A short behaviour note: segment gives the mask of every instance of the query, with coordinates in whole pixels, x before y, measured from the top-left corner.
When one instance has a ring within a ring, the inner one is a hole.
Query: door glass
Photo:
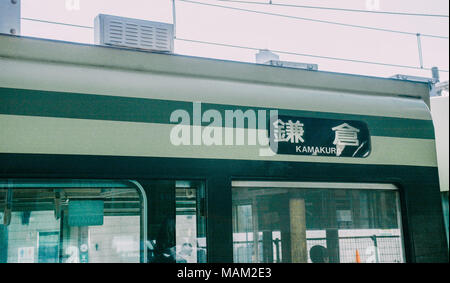
[[[264,182],[233,182],[233,249],[235,262],[351,262],[404,262],[399,206],[399,198],[394,186],[386,185],[307,183]]]
[[[38,262],[47,263],[56,263],[58,259],[59,236],[59,232],[38,232]]]
[[[449,244],[449,199],[449,195],[448,191],[446,192],[442,192],[441,195],[443,211],[444,221],[447,239],[447,244]]]
[[[8,180],[0,182],[0,214],[1,218],[0,231],[0,262],[7,262],[32,263],[36,262],[49,263],[125,262],[142,262],[145,258],[145,251],[142,244],[144,237],[144,221],[143,217],[144,205],[142,193],[133,182],[123,182],[80,180],[52,181]]]
[[[205,209],[204,205],[205,201],[204,183],[200,181],[153,180],[140,180],[139,182],[145,189],[147,193],[149,206],[148,220],[149,226],[149,232],[147,244],[149,251],[149,262],[172,262],[189,263],[206,262],[206,238]]]

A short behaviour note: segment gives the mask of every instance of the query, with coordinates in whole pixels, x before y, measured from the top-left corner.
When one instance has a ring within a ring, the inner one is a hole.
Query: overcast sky
[[[176,0],[176,36],[180,38],[316,55],[420,67],[416,36],[353,28],[268,15],[264,15],[215,7],[212,7]],[[172,0],[22,0],[21,18],[31,18],[93,27],[94,17],[100,13],[162,22],[172,23]],[[438,35],[448,37],[449,31],[449,18],[408,16],[346,12],[313,9],[232,3],[218,0],[192,0],[192,1],[308,18],[417,33]],[[430,77],[430,71],[363,64],[283,54],[278,54],[281,60],[319,64],[319,70],[387,77],[397,73]],[[92,44],[94,39],[93,30],[88,28],[71,27],[21,20],[21,35],[33,36]],[[175,40],[175,53],[205,57],[248,62],[254,62],[256,50],[251,50],[214,46]],[[449,0],[379,0],[378,11],[387,11],[449,15]],[[442,70],[449,70],[449,39],[422,37],[423,60],[425,69],[437,66]],[[273,0],[272,3],[280,3],[365,10],[369,8],[366,0]],[[448,80],[449,72],[440,72],[441,81]],[[248,0],[256,2],[269,2],[269,0]],[[374,4],[378,0],[368,0]]]

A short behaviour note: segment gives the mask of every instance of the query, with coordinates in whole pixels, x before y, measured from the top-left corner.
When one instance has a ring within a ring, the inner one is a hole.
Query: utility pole
[[[438,67],[432,67],[431,70],[432,74],[432,78],[434,83],[438,83],[440,80],[439,75],[439,71]]]
[[[0,33],[14,35],[20,35],[20,0],[0,0]]]
[[[432,67],[431,71],[432,73],[432,78],[430,94],[431,97],[437,96],[441,96],[442,95],[442,91],[446,89],[445,88],[446,85],[448,89],[448,81],[440,84],[439,71],[438,67]]]
[[[173,20],[173,36],[175,40],[176,38],[176,9],[175,0],[172,0],[172,10],[173,14],[172,12]]]
[[[419,56],[420,68],[423,69],[423,61],[422,52],[421,39],[421,35],[422,34],[418,33],[415,35],[417,36],[417,40]]]

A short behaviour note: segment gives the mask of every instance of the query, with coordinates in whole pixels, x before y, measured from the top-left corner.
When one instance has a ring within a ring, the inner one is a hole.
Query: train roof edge
[[[428,107],[430,103],[429,94],[429,84],[421,82],[404,81],[391,78],[374,77],[321,71],[313,71],[248,63],[189,56],[136,50],[121,48],[77,43],[11,35],[0,35],[0,57],[14,59],[92,66],[126,70],[150,72],[195,77],[213,78],[215,79],[304,88],[335,91],[342,91],[353,93],[382,96],[406,97],[422,99]]]

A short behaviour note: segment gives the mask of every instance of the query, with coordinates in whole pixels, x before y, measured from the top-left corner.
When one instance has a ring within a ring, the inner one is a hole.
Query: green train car
[[[433,123],[429,109],[429,86],[423,83],[235,62],[2,35],[0,39],[0,256],[0,262],[266,262],[449,262],[440,194]]]

